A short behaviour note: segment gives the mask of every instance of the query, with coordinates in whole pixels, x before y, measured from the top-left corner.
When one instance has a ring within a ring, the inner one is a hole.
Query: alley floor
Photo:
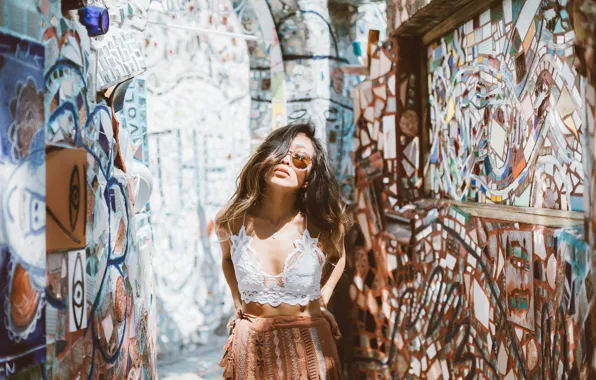
[[[207,345],[199,347],[195,349],[173,354],[158,360],[158,372],[160,380],[205,380],[222,379],[223,369],[219,367],[224,345],[227,337],[218,337]]]

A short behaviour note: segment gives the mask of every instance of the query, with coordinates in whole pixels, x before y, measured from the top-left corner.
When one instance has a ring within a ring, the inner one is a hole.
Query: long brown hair
[[[304,133],[312,142],[315,151],[311,170],[307,178],[308,186],[299,190],[296,201],[296,208],[307,218],[309,224],[314,224],[321,232],[320,240],[329,261],[336,262],[343,252],[343,240],[344,232],[348,230],[352,222],[346,211],[346,205],[340,194],[340,189],[331,167],[325,150],[319,140],[315,138],[315,128],[311,123],[298,122],[273,130],[252,155],[242,170],[237,180],[237,190],[231,198],[224,210],[218,214],[215,221],[220,239],[224,230],[226,239],[232,230],[233,221],[243,217],[244,213],[254,205],[260,202],[266,185],[265,178],[274,167],[280,163],[287,153],[294,138],[300,133]]]

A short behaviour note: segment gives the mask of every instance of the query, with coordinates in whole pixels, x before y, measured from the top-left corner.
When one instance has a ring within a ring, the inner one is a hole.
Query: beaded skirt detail
[[[341,370],[335,341],[332,335],[330,326],[324,317],[297,317],[289,316],[265,318],[258,318],[239,313],[238,318],[231,322],[231,334],[224,348],[224,355],[219,365],[224,368],[224,379],[251,380],[264,379],[279,380],[283,379],[294,380],[337,380],[341,379]]]

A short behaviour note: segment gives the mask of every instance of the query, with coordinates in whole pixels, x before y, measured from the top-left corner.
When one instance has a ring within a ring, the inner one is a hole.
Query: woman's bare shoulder
[[[220,221],[223,216],[227,210],[227,208],[229,207],[225,206],[223,207],[217,211],[215,215],[215,219],[216,221]]]
[[[240,217],[236,217],[229,221],[229,226],[231,229],[233,234],[238,234],[242,224],[242,218]],[[216,214],[216,218],[215,216],[216,221],[220,221],[224,214],[228,211],[228,207],[224,205]],[[226,228],[227,230],[227,226],[223,226]]]

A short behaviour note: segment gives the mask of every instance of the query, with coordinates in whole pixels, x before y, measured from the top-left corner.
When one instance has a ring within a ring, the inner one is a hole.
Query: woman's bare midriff
[[[252,302],[247,303],[243,302],[242,309],[244,313],[258,317],[262,317],[291,316],[304,316],[317,317],[321,316],[321,313],[319,300],[311,301],[307,306],[291,305],[283,303],[276,307],[267,304],[263,304]]]

